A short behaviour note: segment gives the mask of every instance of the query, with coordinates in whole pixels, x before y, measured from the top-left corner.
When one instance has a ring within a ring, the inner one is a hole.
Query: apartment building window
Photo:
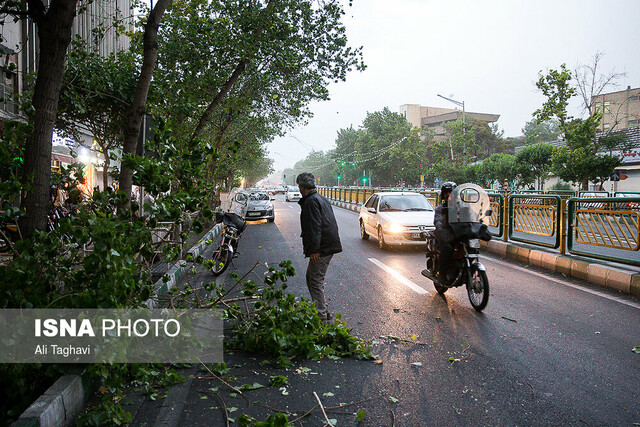
[[[640,100],[640,96],[638,95],[633,95],[635,96],[630,96],[629,98],[629,102],[638,102]]]
[[[600,112],[602,108],[602,104],[600,103],[595,103],[595,107],[594,105],[595,111],[596,113]]]
[[[610,123],[604,123],[603,128],[606,130],[610,128]]]
[[[605,101],[604,104],[604,112],[606,113],[610,112],[610,103],[609,101]]]
[[[628,126],[636,125],[640,124],[640,120],[636,119],[631,119],[629,120],[628,121]]]

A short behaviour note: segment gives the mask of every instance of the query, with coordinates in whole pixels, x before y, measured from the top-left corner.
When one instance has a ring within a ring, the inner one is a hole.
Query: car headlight
[[[389,225],[388,230],[391,233],[400,233],[406,231],[406,227],[396,223],[393,223]]]

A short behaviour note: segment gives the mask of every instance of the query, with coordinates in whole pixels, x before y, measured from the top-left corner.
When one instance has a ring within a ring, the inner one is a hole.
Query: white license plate
[[[413,239],[416,239],[421,238],[421,233],[412,233],[412,235],[411,235]]]
[[[260,212],[252,212],[248,213],[248,216],[259,216],[260,214]]]

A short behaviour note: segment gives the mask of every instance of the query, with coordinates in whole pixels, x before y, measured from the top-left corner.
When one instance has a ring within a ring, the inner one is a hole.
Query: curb
[[[75,374],[68,374],[61,377],[21,414],[19,418],[10,425],[13,427],[48,427],[68,425],[81,411],[91,395],[93,390],[92,380],[87,371],[83,370]],[[184,274],[187,262],[182,259],[173,265],[164,276],[154,284],[154,295],[160,296],[166,294],[172,288],[177,285]],[[204,252],[207,240],[213,239],[220,234],[222,226],[218,224],[211,229],[187,252],[187,256],[195,258]],[[157,301],[150,299],[143,303],[149,308],[157,308]]]
[[[162,296],[166,294],[174,287],[178,284],[184,275],[187,264],[186,260],[180,260],[173,265],[153,286],[154,290],[152,295],[157,296]],[[206,233],[187,253],[187,257],[191,256],[194,259],[203,253],[207,245],[206,244],[207,240],[211,240],[219,236],[222,228],[222,224],[217,224]],[[143,303],[150,309],[157,308],[158,306],[157,300],[150,298]]]
[[[91,395],[93,390],[92,380],[89,374],[83,369],[79,374],[68,374],[61,377],[21,414],[20,418],[11,424],[12,427],[43,427],[67,425],[79,414]]]
[[[582,280],[617,291],[636,296],[640,296],[640,273],[627,271],[613,266],[609,266],[598,262],[570,256],[551,253],[539,250],[524,247],[508,242],[492,240],[488,242],[481,242],[482,248],[487,251],[500,256],[529,264],[560,273],[567,276]]]
[[[507,258],[526,263],[563,274],[567,276],[590,282],[613,290],[640,297],[640,273],[629,272],[622,269],[597,262],[571,256],[556,254],[520,246],[514,243],[495,240],[487,242],[481,241],[482,248],[503,258]],[[332,205],[345,209],[359,212],[360,205],[341,201],[329,200]]]
[[[349,203],[347,202],[337,201],[329,199],[327,199],[332,205],[345,209],[354,211],[355,212],[359,212],[361,205]]]

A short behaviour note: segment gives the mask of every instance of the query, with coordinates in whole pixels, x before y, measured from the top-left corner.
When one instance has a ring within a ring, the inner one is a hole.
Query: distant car
[[[288,186],[287,190],[285,194],[285,200],[288,202],[301,200],[302,196],[298,187],[296,186]]]
[[[270,197],[266,191],[252,191],[250,193],[247,211],[245,217],[246,220],[253,220],[266,219],[272,223],[275,219],[275,210]]]
[[[421,233],[435,229],[434,220],[435,209],[428,199],[421,194],[410,192],[382,192],[373,194],[360,209],[359,221],[361,237],[364,241],[372,236],[378,240],[378,246],[383,249],[390,245],[423,245],[427,242]]]
[[[629,202],[621,204],[623,208],[627,209],[640,210],[640,202],[632,201]],[[616,197],[629,198],[640,198],[640,193],[637,193],[631,192],[629,193],[618,193],[614,196]]]
[[[284,186],[276,186],[274,190],[275,194],[283,194],[285,193],[285,189]]]

